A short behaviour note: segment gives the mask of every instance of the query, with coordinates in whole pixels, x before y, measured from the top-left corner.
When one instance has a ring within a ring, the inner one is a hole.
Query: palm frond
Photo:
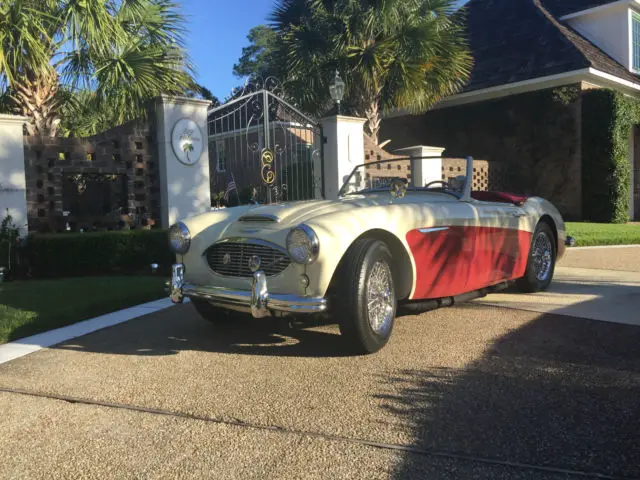
[[[469,77],[472,61],[465,37],[464,16],[457,10],[456,0],[279,0],[271,16],[272,25],[278,34],[279,55],[286,59],[286,79],[301,89],[293,93],[303,105],[317,102],[324,105],[329,81],[326,72],[339,67],[346,84],[345,103],[351,105],[355,113],[360,114],[377,104],[378,108],[403,107],[416,112],[425,110],[444,96],[453,94],[463,87]]]

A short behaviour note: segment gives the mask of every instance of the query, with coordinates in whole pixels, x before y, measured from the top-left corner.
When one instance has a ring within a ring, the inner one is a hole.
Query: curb
[[[640,245],[634,244],[630,244],[626,245],[611,245],[593,246],[589,246],[567,247],[566,252],[577,250],[581,250],[602,249],[606,249],[613,248],[611,249],[624,248],[640,248]]]
[[[113,312],[67,326],[45,332],[0,345],[0,364],[5,363],[45,348],[103,329],[129,321],[142,316],[174,306],[168,297]]]

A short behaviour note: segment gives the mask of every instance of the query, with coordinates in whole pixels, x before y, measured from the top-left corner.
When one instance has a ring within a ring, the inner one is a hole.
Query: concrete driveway
[[[175,307],[38,352],[0,366],[0,476],[4,478],[419,478],[640,478],[640,347],[640,327],[592,320],[569,315],[474,303],[398,319],[392,340],[380,354],[363,357],[347,356],[334,325],[300,328],[277,321],[254,321],[224,329],[200,320],[189,305]]]

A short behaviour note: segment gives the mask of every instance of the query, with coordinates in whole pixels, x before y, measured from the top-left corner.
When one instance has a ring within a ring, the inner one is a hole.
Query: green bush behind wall
[[[587,91],[583,94],[582,115],[582,171],[583,213],[584,219],[596,222],[624,223],[629,221],[629,203],[631,183],[631,175],[629,161],[629,139],[634,125],[640,123],[640,104],[636,101],[625,97],[620,93],[612,90],[600,89]]]
[[[130,231],[60,234],[35,234],[29,237],[21,253],[23,268],[27,269],[36,278],[50,277],[125,274],[149,272],[151,263],[159,264],[161,273],[168,273],[175,257],[168,247],[167,230],[132,230]]]

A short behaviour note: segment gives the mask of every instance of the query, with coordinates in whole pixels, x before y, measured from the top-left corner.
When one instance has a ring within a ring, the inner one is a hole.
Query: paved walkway
[[[610,248],[605,247],[591,248],[569,248],[564,257],[558,264],[563,267],[569,267],[593,269],[603,269],[610,270],[640,272],[640,245],[634,246]]]
[[[640,326],[640,272],[632,272],[565,267],[557,267],[553,282],[547,291],[526,295],[518,293],[503,293],[493,294],[475,301],[483,304],[546,313],[552,313],[596,320]]]
[[[481,304],[546,313],[551,313],[623,324],[640,325],[640,246],[629,247],[568,249],[564,257],[557,266],[554,279],[548,291],[527,295],[516,293],[505,293],[493,294],[475,301]]]
[[[223,328],[202,321],[189,305],[174,307],[67,342],[0,365],[0,478],[349,478],[440,478],[517,479],[640,478],[640,409],[640,327],[574,317],[561,303],[550,314],[474,303],[398,319],[390,345],[374,356],[352,357],[345,352],[335,325],[293,329],[281,321],[264,320]],[[612,280],[604,270],[587,272],[612,290],[605,303],[614,309],[619,293],[637,280]],[[565,288],[579,288],[585,273],[560,266],[556,295],[571,296]]]

